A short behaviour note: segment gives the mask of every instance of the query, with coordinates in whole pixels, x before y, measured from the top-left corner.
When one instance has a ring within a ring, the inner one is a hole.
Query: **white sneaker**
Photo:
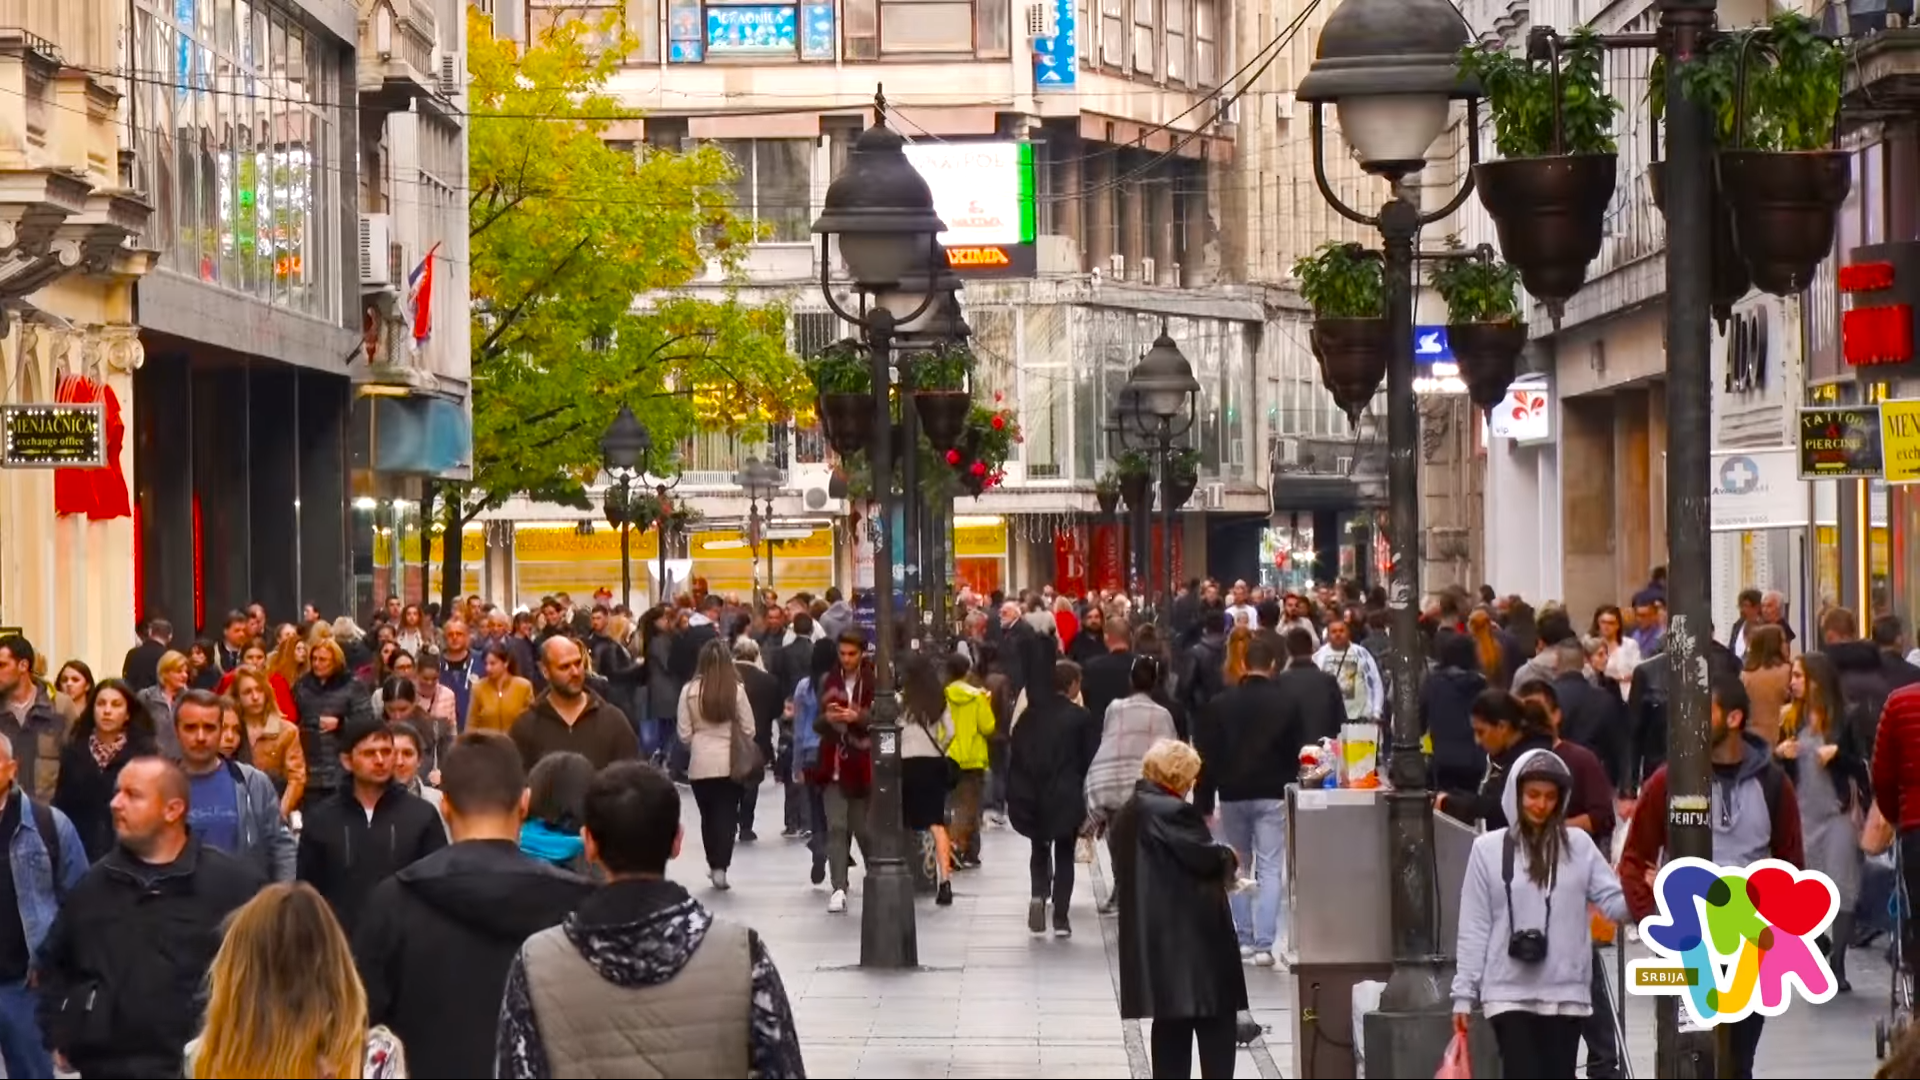
[[[1253,952],[1252,959],[1252,963],[1258,967],[1273,967],[1276,963],[1274,954],[1270,951],[1262,951]]]
[[[724,891],[730,889],[726,869],[712,869],[709,877],[714,889]]]
[[[1243,961],[1251,960],[1256,951],[1250,946],[1241,946],[1238,953]]]
[[[830,896],[827,908],[829,914],[841,914],[846,912],[847,906],[847,895],[845,890],[835,889]]]

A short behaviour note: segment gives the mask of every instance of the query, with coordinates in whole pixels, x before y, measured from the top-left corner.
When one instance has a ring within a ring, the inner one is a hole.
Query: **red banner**
[[[1088,560],[1090,575],[1089,588],[1101,590],[1121,590],[1125,583],[1125,574],[1122,543],[1123,531],[1121,527],[1110,524],[1098,524],[1092,528],[1092,550]]]
[[[1054,539],[1055,566],[1053,580],[1057,593],[1068,596],[1083,596],[1086,590],[1087,556],[1084,542],[1078,527],[1056,532]]]

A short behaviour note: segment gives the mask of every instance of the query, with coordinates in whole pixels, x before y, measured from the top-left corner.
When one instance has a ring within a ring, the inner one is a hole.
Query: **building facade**
[[[216,631],[226,611],[258,600],[277,618],[293,618],[307,601],[332,614],[353,609],[356,566],[371,564],[380,522],[352,508],[406,478],[460,475],[466,461],[465,151],[446,56],[457,56],[464,29],[459,5],[339,0],[33,0],[14,6],[25,29],[9,40],[8,168],[43,178],[38,196],[21,186],[7,265],[10,318],[4,403],[69,402],[84,391],[102,405],[105,470],[9,470],[0,476],[0,624],[24,628],[52,653],[113,671],[143,618],[167,617],[180,641]],[[431,296],[445,338],[426,351],[393,323],[415,319],[387,264],[430,249],[443,236],[447,268]],[[378,255],[367,256],[362,206],[391,218]],[[431,454],[393,452],[422,438],[379,438],[385,430],[432,427]],[[110,471],[123,510],[76,494]]]
[[[46,0],[14,6],[14,25],[0,32],[0,159],[7,179],[0,193],[0,334],[0,450],[9,468],[0,468],[0,627],[25,633],[54,667],[70,656],[97,663],[125,650],[136,588],[138,539],[128,490],[138,461],[134,441],[126,436],[144,349],[135,322],[135,287],[153,258],[137,241],[151,209],[125,166],[124,83],[115,73],[123,5],[96,0]],[[17,439],[20,411],[53,405],[95,407],[91,435],[100,466],[86,469],[50,467],[59,453],[38,453]]]

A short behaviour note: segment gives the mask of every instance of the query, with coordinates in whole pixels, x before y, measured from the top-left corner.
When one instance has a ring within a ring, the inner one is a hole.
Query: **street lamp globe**
[[[603,435],[600,443],[605,469],[611,474],[624,477],[633,475],[640,461],[651,450],[652,442],[650,433],[644,424],[640,422],[628,406],[623,405],[619,413]]]
[[[1140,410],[1147,417],[1157,419],[1162,426],[1172,426],[1181,416],[1189,416],[1200,388],[1190,363],[1164,328],[1146,354],[1135,367],[1128,380],[1135,392]]]
[[[1324,26],[1313,65],[1296,90],[1296,98],[1317,107],[1330,103],[1335,106],[1343,138],[1367,172],[1395,181],[1424,167],[1427,151],[1447,126],[1450,101],[1479,97],[1477,81],[1459,74],[1459,53],[1473,40],[1467,24],[1449,0],[1344,0]]]
[[[903,138],[884,124],[884,120],[861,133],[851,149],[846,168],[832,181],[824,196],[822,213],[812,225],[813,234],[838,239],[841,258],[854,281],[867,293],[889,292],[915,271],[924,272],[938,236],[946,227],[935,211],[932,194],[926,181],[905,157]],[[895,314],[904,316],[912,312],[911,308]]]

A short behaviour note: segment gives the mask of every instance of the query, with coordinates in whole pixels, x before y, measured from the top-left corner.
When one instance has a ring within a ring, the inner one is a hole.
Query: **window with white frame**
[[[1200,85],[1212,87],[1218,85],[1220,76],[1216,43],[1218,32],[1218,0],[1193,0],[1193,29],[1195,40],[1194,80]]]
[[[1165,76],[1171,82],[1185,82],[1189,77],[1190,66],[1187,61],[1188,39],[1187,18],[1188,0],[1163,0],[1165,35]]]
[[[1124,67],[1126,59],[1127,39],[1125,0],[1099,0],[1101,13],[1100,58],[1102,64],[1111,67]]]
[[[1155,0],[1132,0],[1133,17],[1132,65],[1134,70],[1150,77],[1155,74]]]
[[[814,140],[802,139],[760,139],[716,140],[716,144],[732,161],[737,171],[734,183],[733,212],[741,218],[751,220],[760,229],[763,241],[779,243],[804,243],[810,240],[811,219],[811,170]]]

